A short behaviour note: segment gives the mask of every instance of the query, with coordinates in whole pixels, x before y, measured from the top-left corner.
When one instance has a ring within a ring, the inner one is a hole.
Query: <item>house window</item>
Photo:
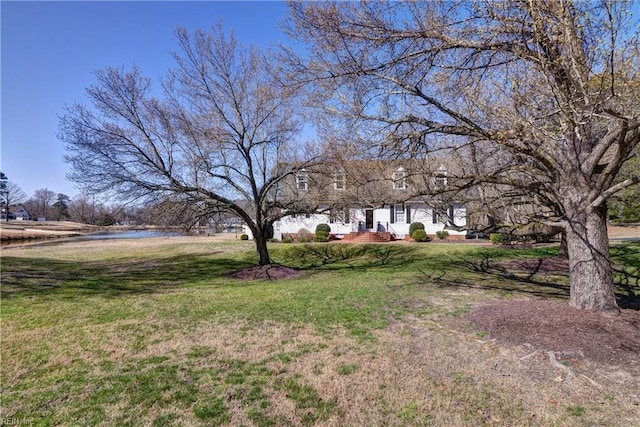
[[[393,189],[396,189],[401,190],[406,189],[407,185],[406,180],[406,172],[404,168],[402,167],[398,167],[393,173],[392,177],[393,183]]]
[[[336,223],[336,222],[345,224],[349,223],[349,219],[350,217],[349,213],[349,209],[345,208],[346,209],[332,209],[329,214],[329,219],[330,223]]]
[[[334,179],[334,189],[337,190],[342,190],[346,189],[346,174],[343,172],[339,172],[335,174]]]
[[[405,210],[404,206],[401,204],[396,205],[390,205],[390,223],[409,223],[410,218],[409,217],[409,209]]]
[[[436,209],[433,209],[433,224],[441,224],[439,223],[448,224],[453,223],[455,211],[454,207],[450,206],[445,210],[443,209],[438,212]]]
[[[397,223],[403,223],[406,221],[405,218],[405,213],[404,206],[402,205],[395,205],[395,219]]]
[[[436,172],[436,174],[434,180],[434,184],[436,189],[444,189],[447,185],[447,169],[442,165],[441,165]]]
[[[308,190],[308,174],[303,169],[302,171],[296,174],[296,179],[297,189],[300,190]]]
[[[447,222],[452,225],[456,225],[455,224],[456,215],[459,215],[459,212],[457,207],[455,206],[450,206],[448,210],[448,217]]]

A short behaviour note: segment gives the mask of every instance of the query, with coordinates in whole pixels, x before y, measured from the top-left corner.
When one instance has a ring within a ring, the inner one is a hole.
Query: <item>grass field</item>
[[[233,280],[225,274],[256,263],[252,242],[214,241],[204,238],[163,238],[125,241],[87,241],[58,245],[4,249],[2,254],[1,347],[1,414],[3,424],[157,426],[221,425],[270,426],[542,425],[547,426],[640,425],[640,380],[622,367],[594,365],[586,361],[572,368],[578,375],[568,382],[546,356],[523,346],[502,346],[468,324],[463,316],[471,307],[496,298],[567,298],[566,275],[521,278],[517,275],[497,275],[485,266],[512,258],[553,256],[556,248],[504,249],[463,244],[343,245],[272,245],[274,261],[303,270],[304,277],[276,282]],[[639,293],[640,244],[629,242],[612,247],[622,294]]]

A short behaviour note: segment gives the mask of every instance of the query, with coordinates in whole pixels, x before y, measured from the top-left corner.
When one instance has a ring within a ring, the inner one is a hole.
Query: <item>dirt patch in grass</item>
[[[640,224],[627,224],[625,225],[610,225],[608,228],[608,236],[613,239],[620,238],[640,238]]]
[[[554,257],[538,258],[525,258],[502,262],[501,265],[509,270],[525,271],[531,273],[562,274],[568,274],[569,270],[569,263],[568,258],[560,256],[552,256]]]
[[[269,265],[250,267],[229,274],[229,277],[244,280],[279,280],[302,277],[303,273],[302,272],[293,268],[287,267],[277,264],[267,264]]]
[[[517,345],[531,345],[535,350],[555,352],[571,359],[588,359],[595,362],[613,366],[621,366],[640,375],[640,310],[622,310],[621,316],[611,316],[597,311],[579,310],[569,307],[566,301],[524,300],[501,300],[484,304],[474,308],[466,317],[479,329],[488,332],[492,338],[505,343]]]

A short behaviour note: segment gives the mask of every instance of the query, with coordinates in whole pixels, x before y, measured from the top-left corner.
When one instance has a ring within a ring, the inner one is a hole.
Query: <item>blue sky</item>
[[[287,7],[283,2],[64,2],[3,1],[1,5],[1,146],[0,169],[30,197],[36,189],[45,188],[74,197],[79,191],[65,177],[69,167],[61,160],[64,152],[61,142],[57,140],[58,116],[62,114],[64,105],[85,101],[84,88],[94,82],[92,71],[108,66],[138,67],[155,80],[174,64],[170,52],[176,49],[174,30],[181,25],[188,29],[207,28],[222,20],[226,30],[233,30],[240,41],[265,47],[285,39],[280,29]]]
[[[155,81],[174,65],[170,52],[176,48],[174,29],[181,25],[188,29],[209,28],[221,20],[227,30],[233,30],[240,41],[266,47],[284,39],[281,27],[287,8],[283,1],[187,2],[150,1],[135,2],[131,1],[94,2],[90,1],[58,2],[4,1],[0,3],[1,32],[1,47],[0,78],[1,82],[0,169],[30,197],[36,189],[47,188],[55,192],[75,196],[79,191],[64,177],[70,168],[61,160],[64,152],[61,142],[57,140],[58,115],[62,114],[64,105],[85,101],[84,88],[94,82],[93,71],[108,66],[138,67]],[[639,16],[640,2],[634,2],[633,15]]]

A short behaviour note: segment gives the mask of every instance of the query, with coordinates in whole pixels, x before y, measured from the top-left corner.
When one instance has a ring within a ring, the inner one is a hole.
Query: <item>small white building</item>
[[[31,217],[27,210],[23,208],[20,208],[13,213],[13,217],[17,220],[23,220],[28,221],[26,220],[31,220]]]

